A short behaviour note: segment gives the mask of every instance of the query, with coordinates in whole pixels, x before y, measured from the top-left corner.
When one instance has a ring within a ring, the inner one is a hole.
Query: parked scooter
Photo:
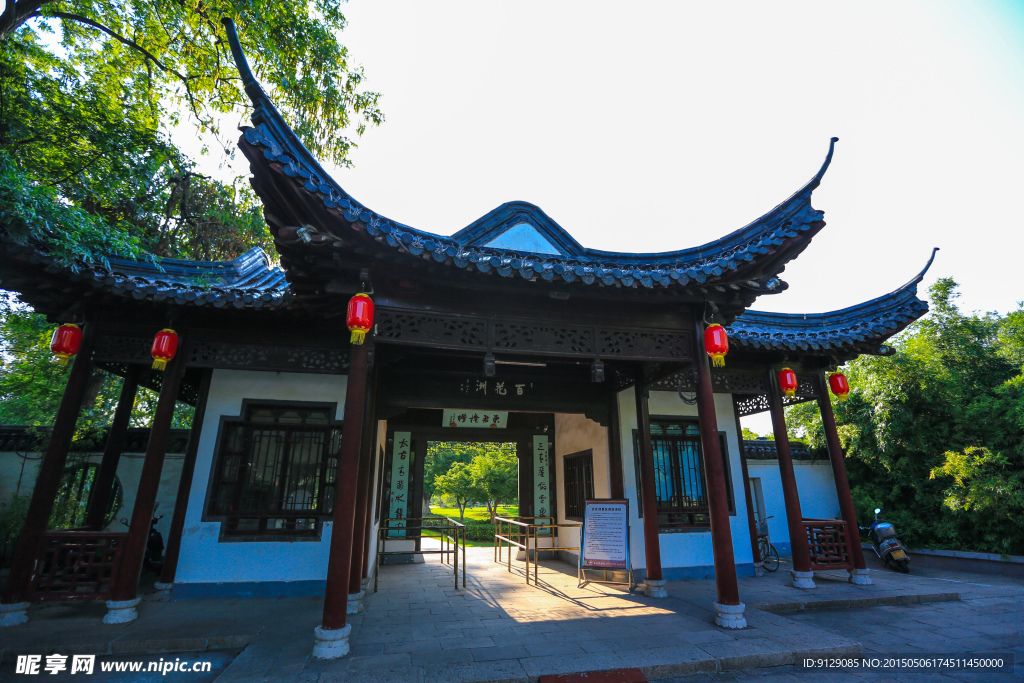
[[[878,519],[881,508],[875,508],[875,518],[870,527],[860,527],[861,530],[868,531],[875,552],[887,567],[891,565],[896,569],[905,573],[909,573],[909,562],[906,550],[902,543],[896,536],[895,528],[892,524]]]
[[[159,574],[162,568],[162,557],[165,545],[162,535],[157,529],[156,526],[159,520],[163,519],[163,515],[152,518],[143,561],[143,569],[152,571]],[[130,526],[127,518],[121,518],[121,523],[126,526]]]

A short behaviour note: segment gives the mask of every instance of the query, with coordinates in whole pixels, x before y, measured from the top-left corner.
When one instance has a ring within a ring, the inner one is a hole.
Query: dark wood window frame
[[[216,442],[203,519],[221,522],[220,541],[270,541],[319,540],[324,522],[332,517],[342,425],[336,418],[337,403],[244,399],[238,416],[221,416]]]
[[[674,531],[707,530],[711,527],[705,499],[698,505],[667,504],[659,506],[659,530],[669,532]],[[730,516],[736,516],[735,501],[726,432],[718,431],[719,440],[725,476],[728,508]],[[643,491],[638,433],[638,429],[633,429],[634,463],[639,516],[643,518]],[[696,417],[659,416],[651,416],[651,425],[671,425],[698,425]],[[699,435],[688,440],[696,449],[696,456],[699,460],[699,490],[703,495],[705,472],[702,446]],[[672,489],[678,491],[686,485],[684,473],[679,471],[669,471],[666,475],[672,479]],[[685,455],[670,447],[668,457],[671,470],[681,465]],[[670,440],[672,435],[656,436],[652,435],[652,445],[658,458],[658,449],[657,440]],[[692,458],[694,454],[685,454]]]
[[[594,497],[593,454],[592,448],[563,456],[563,487],[565,498],[564,510],[566,519],[579,521],[583,520],[585,505],[585,501]]]

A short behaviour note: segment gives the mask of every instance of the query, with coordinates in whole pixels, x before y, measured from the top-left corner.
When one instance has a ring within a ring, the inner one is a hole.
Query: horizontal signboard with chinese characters
[[[460,428],[506,428],[508,423],[508,411],[486,411],[458,409],[443,409],[443,415],[442,426]]]

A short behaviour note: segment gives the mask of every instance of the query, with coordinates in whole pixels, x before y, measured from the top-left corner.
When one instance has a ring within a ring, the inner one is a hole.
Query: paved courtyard
[[[13,671],[13,656],[18,653],[93,653],[142,660],[141,652],[191,652],[188,656],[216,662],[217,681],[303,681],[322,683],[337,681],[529,681],[542,675],[637,667],[651,680],[680,678],[687,681],[743,679],[795,680],[823,675],[794,666],[805,657],[924,652],[933,653],[1013,651],[1023,660],[1024,634],[1018,615],[1024,606],[1024,587],[1017,582],[923,570],[907,576],[885,571],[872,572],[874,587],[850,586],[840,574],[817,576],[818,589],[805,592],[788,587],[785,566],[772,576],[740,579],[740,592],[748,606],[749,629],[728,632],[713,625],[714,584],[710,581],[671,582],[669,599],[656,600],[593,584],[577,589],[574,569],[557,562],[541,563],[539,587],[525,585],[520,561],[511,572],[494,562],[491,549],[470,549],[467,588],[453,589],[451,568],[430,555],[426,564],[387,566],[381,570],[379,592],[367,597],[367,612],[353,617],[352,655],[334,662],[311,660],[312,630],[320,621],[320,599],[216,600],[142,603],[138,622],[123,626],[101,626],[102,605],[48,605],[33,607],[29,624],[0,633],[0,681]],[[919,675],[852,672],[850,680],[933,680]],[[160,680],[213,680],[190,674],[169,675]],[[847,673],[830,672],[829,680]]]

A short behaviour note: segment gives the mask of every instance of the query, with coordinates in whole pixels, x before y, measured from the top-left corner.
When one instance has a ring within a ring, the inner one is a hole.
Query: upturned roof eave
[[[258,148],[267,161],[281,170],[270,182],[280,182],[281,175],[292,178],[340,219],[329,225],[316,226],[339,235],[356,227],[385,247],[384,251],[408,251],[417,256],[429,251],[437,262],[458,268],[487,272],[493,269],[508,277],[536,278],[593,284],[651,287],[670,287],[771,279],[778,274],[789,260],[797,255],[823,223],[823,213],[810,206],[810,197],[831,162],[836,138],[832,138],[826,158],[818,172],[792,196],[750,224],[719,239],[686,249],[653,253],[624,253],[582,248],[552,220],[551,229],[559,234],[569,253],[555,256],[462,242],[477,233],[473,226],[509,206],[504,204],[450,237],[419,230],[376,213],[357,201],[328,174],[290,128],[250,71],[231,21],[225,20],[230,45],[247,93],[254,106],[253,127],[244,129],[244,153]],[[752,285],[756,290],[763,282]]]

